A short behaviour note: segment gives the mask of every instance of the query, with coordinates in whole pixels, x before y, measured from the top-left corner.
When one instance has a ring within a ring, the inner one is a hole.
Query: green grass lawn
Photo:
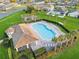
[[[42,19],[47,19],[51,21],[62,22],[64,25],[68,30],[72,31],[77,29],[79,29],[79,19],[73,18],[72,17],[68,17],[68,16],[63,19],[62,18],[59,18],[55,16],[56,17],[48,16],[44,12],[39,12],[39,13],[37,13],[37,16]],[[21,23],[23,21],[21,20],[21,15],[26,13],[22,11],[20,12],[15,13],[2,19],[0,19],[0,38],[4,37],[4,34],[6,29],[15,24]],[[79,50],[78,50],[79,49],[79,43],[77,44],[73,48],[70,48],[60,54],[61,54],[56,57],[56,59],[72,59],[72,58],[75,59],[75,58],[78,59],[78,56],[79,56]],[[8,59],[7,49],[5,48],[0,46],[0,59]],[[73,52],[75,52],[73,53]],[[64,53],[65,53],[65,54]],[[64,54],[64,55],[63,55]],[[75,57],[74,57],[75,56]],[[52,57],[51,58],[52,58]]]
[[[6,17],[2,19],[0,19],[0,38],[5,38],[5,35],[4,34],[6,29],[13,25],[17,24],[23,21],[21,19],[21,14],[25,14],[25,12],[21,11],[22,12],[18,12]],[[0,48],[0,59],[9,59],[8,56],[8,48],[6,48],[1,45]]]
[[[21,17],[22,14],[25,14],[25,12],[21,11],[22,12],[18,12],[6,17],[2,19],[0,19],[0,36],[1,38],[4,37],[5,30],[11,26],[15,24],[17,24],[21,22],[22,22]]]
[[[8,53],[9,59],[14,59],[12,57],[12,53],[11,48],[8,48]]]
[[[60,18],[56,16],[52,17],[54,16],[47,16],[45,12],[40,12],[37,14],[39,18],[43,19],[47,19],[51,21],[60,22],[64,24],[63,26],[66,28],[70,31],[76,30],[79,29],[78,26],[79,28],[79,19],[77,18],[69,17],[67,16],[63,18]]]
[[[39,11],[38,16],[38,17],[42,19],[43,17],[43,19],[47,19],[51,21],[62,22],[63,23],[65,28],[66,28],[70,31],[73,31],[79,29],[79,19],[71,17],[66,16],[64,19],[56,17],[55,15],[55,17],[49,16],[45,16],[47,15],[43,12],[40,13]],[[75,46],[68,48],[67,48],[62,52],[58,53],[58,55],[50,57],[49,59],[79,59],[79,43],[78,41],[75,45]]]
[[[56,17],[48,16],[43,12],[39,12],[38,14],[37,12],[37,16],[42,19],[47,19],[51,21],[62,22],[67,29],[71,31],[78,29],[79,29],[78,26],[79,28],[79,19],[66,16],[64,19],[60,18],[55,16]],[[15,24],[17,24],[21,22],[22,22],[21,17],[20,18],[21,14],[25,14],[25,12],[21,11],[22,12],[18,12],[14,14],[13,14],[10,16],[4,18],[0,20],[0,37],[4,37],[4,33],[6,29]]]
[[[0,59],[8,59],[8,52],[7,48],[4,47],[0,45]]]

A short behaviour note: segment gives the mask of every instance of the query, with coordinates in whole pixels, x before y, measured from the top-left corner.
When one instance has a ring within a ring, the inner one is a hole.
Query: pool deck
[[[47,25],[47,27],[53,30],[56,34],[55,38],[56,37],[60,37],[58,36],[66,34],[62,32],[58,27],[53,24],[49,23],[45,21],[41,21],[39,22],[31,23],[27,26],[29,26],[29,30],[34,33],[34,34],[38,39],[36,42],[36,45],[34,45],[35,43],[31,43],[31,46],[33,50],[34,51],[40,48],[40,47],[44,47],[48,50],[50,49],[46,48],[48,45],[52,47],[55,46],[57,45],[53,42],[49,40],[50,41],[41,39],[40,34],[34,29],[32,25],[37,23],[41,23]]]
[[[31,24],[28,24],[29,30],[30,32],[34,34],[34,35],[38,40],[41,39],[38,34],[37,32],[36,34],[36,32],[32,26],[32,22]]]
[[[37,38],[41,40],[42,40],[39,33],[34,29],[32,25],[38,23],[40,23],[45,24],[45,25],[56,33],[55,37],[58,37],[62,35],[64,35],[66,34],[62,32],[58,27],[53,24],[49,23],[45,21],[39,21],[41,22],[30,23],[30,27],[32,32],[34,32]]]
[[[31,34],[32,37],[34,37],[39,40],[40,38],[34,31],[34,29],[33,29],[31,24],[26,24],[26,26],[29,32],[29,36]]]
[[[43,21],[44,25],[45,24],[56,33],[56,37],[58,37],[62,35],[64,35],[66,34],[62,32],[56,25]]]

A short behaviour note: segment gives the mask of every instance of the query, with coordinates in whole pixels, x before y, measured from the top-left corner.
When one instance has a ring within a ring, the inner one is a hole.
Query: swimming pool
[[[39,35],[41,38],[41,39],[46,40],[51,40],[55,37],[56,33],[51,29],[46,26],[45,24],[40,23],[36,23],[32,25],[34,29]]]

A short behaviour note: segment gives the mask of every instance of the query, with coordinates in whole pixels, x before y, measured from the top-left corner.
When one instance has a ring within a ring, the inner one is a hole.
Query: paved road
[[[19,7],[11,10],[9,10],[5,12],[0,12],[0,19],[4,18],[4,17],[8,16],[13,13],[15,13],[19,11],[23,11],[21,10],[26,9],[24,6],[23,7]]]

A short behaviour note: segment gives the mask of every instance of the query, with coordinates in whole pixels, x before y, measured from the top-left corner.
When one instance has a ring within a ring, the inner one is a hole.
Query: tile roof
[[[12,35],[13,44],[15,48],[19,48],[34,41],[38,40],[34,34],[30,29],[28,24],[18,24],[20,25],[16,25],[12,27],[14,29],[14,33]],[[8,30],[9,32],[9,28],[6,32],[6,34]]]

